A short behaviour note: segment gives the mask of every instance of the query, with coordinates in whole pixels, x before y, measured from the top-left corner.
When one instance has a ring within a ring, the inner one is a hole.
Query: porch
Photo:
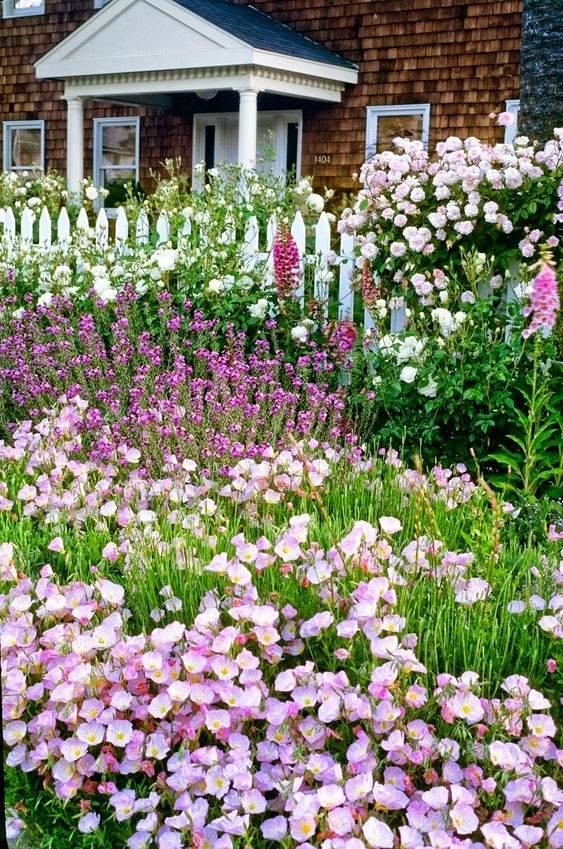
[[[156,105],[168,110],[190,110],[193,117],[193,163],[204,162],[208,167],[220,161],[235,162],[243,168],[264,168],[263,147],[271,146],[271,169],[278,173],[299,166],[303,119],[302,108],[307,102],[339,103],[345,86],[357,82],[357,66],[257,10],[217,0],[113,0],[35,64],[38,79],[64,79],[64,95],[67,105],[67,177],[69,190],[75,193],[84,175],[84,104],[87,99],[105,100],[130,105]],[[125,171],[136,141],[113,131],[114,144],[126,147],[114,153]]]

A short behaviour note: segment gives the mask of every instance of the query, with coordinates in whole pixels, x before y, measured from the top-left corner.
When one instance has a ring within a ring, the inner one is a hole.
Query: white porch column
[[[67,188],[70,193],[77,193],[80,188],[80,183],[84,175],[84,98],[71,96],[67,100]]]
[[[240,89],[238,156],[238,163],[240,167],[247,169],[254,169],[256,164],[257,148],[257,101],[258,91],[252,88]]]

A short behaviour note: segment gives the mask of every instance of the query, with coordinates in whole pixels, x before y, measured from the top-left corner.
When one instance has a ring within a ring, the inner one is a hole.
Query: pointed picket
[[[86,210],[82,207],[79,213],[76,224],[76,228],[86,235],[90,233],[90,225],[88,217]]]
[[[39,221],[39,245],[45,248],[49,248],[52,243],[52,224],[50,214],[46,207],[43,207]]]
[[[364,330],[370,330],[375,327],[375,321],[373,317],[371,312],[366,308],[364,308]]]
[[[22,242],[28,245],[31,245],[33,241],[33,233],[34,215],[32,210],[27,206],[22,213],[21,220],[20,230]]]
[[[345,232],[341,237],[340,248],[339,291],[339,299],[338,314],[339,320],[349,320],[353,319],[354,301],[353,280],[355,268],[354,255],[354,236]]]
[[[320,216],[315,228],[315,247],[316,263],[314,277],[314,297],[322,306],[322,312],[325,319],[328,317],[329,283],[329,277],[330,271],[328,263],[327,255],[331,248],[331,240],[330,223],[327,215],[324,211]]]
[[[406,328],[407,320],[405,305],[400,307],[395,309],[391,309],[390,316],[390,332],[394,334],[402,332]]]
[[[168,241],[170,237],[170,227],[167,213],[163,209],[158,218],[156,226],[156,230],[158,239],[158,245],[162,245]]]
[[[273,213],[268,221],[267,228],[267,250],[271,251],[274,243],[278,225],[277,220],[275,213]]]
[[[109,222],[104,208],[102,207],[99,211],[96,221],[95,228],[96,243],[99,248],[103,249],[107,248],[109,240]]]
[[[188,207],[183,210],[183,214],[184,222],[182,229],[182,236],[187,237],[191,235],[192,231],[192,226],[191,217],[192,213],[191,209]]]
[[[306,227],[301,212],[297,211],[291,227],[291,234],[295,242],[299,252],[300,260],[300,281],[295,293],[296,297],[303,307],[304,301],[305,291],[304,287],[305,267],[306,233]]]
[[[64,245],[70,243],[70,221],[66,207],[63,207],[60,212],[57,223],[57,240],[60,245]]]
[[[273,249],[278,225],[276,215],[273,213],[268,221],[266,238],[267,246],[266,280],[268,283],[272,283],[275,277],[274,270],[274,254]]]
[[[129,223],[125,211],[123,207],[119,207],[116,219],[115,230],[115,244],[122,246],[128,241],[129,235]]]
[[[236,228],[234,218],[232,213],[228,212],[226,216],[225,221],[224,230],[221,238],[221,242],[225,244],[233,244],[236,240]]]
[[[14,242],[16,234],[16,221],[14,213],[11,207],[9,207],[5,210],[4,223],[4,234],[6,241],[10,242]]]
[[[259,251],[259,225],[256,216],[252,216],[247,222],[244,236],[244,240],[242,248],[242,261],[243,267],[246,271],[250,271],[254,267]]]
[[[149,218],[146,209],[142,208],[138,217],[136,225],[136,243],[140,245],[147,245],[149,238]]]

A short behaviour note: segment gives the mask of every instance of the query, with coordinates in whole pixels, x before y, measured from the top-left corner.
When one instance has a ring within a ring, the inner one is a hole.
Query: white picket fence
[[[63,207],[54,225],[48,210],[44,207],[37,218],[36,212],[28,208],[23,211],[19,228],[12,208],[0,209],[0,242],[15,250],[18,244],[32,246],[46,251],[55,246],[63,247],[86,242],[94,243],[101,251],[111,248],[130,252],[135,245],[144,246],[153,240],[159,246],[171,243],[174,248],[181,239],[198,238],[202,243],[206,242],[205,227],[199,222],[195,227],[188,213],[178,235],[172,234],[169,217],[165,211],[160,212],[152,234],[148,214],[143,210],[136,221],[130,223],[123,208],[118,209],[112,235],[108,216],[103,208],[92,225],[85,209],[81,209],[74,225],[71,224],[67,210]],[[314,223],[307,226],[300,212],[296,213],[290,229],[301,256],[300,285],[296,293],[302,304],[305,298],[306,269],[312,267],[313,297],[323,305],[325,320],[328,316],[328,307],[331,294],[338,298],[338,319],[351,319],[354,314],[354,291],[352,285],[355,270],[353,234],[336,234],[326,213],[322,212]],[[272,216],[268,222],[266,233],[260,233],[258,220],[254,216],[247,221],[245,233],[238,236],[242,241],[242,263],[244,268],[251,270],[258,261],[266,262],[267,274],[273,271],[273,245],[277,229],[277,220]],[[399,331],[404,325],[404,313],[400,309],[391,313],[391,331]],[[238,238],[234,224],[226,227],[221,239],[224,244],[232,243]],[[370,313],[364,309],[363,314],[364,328],[372,327],[374,323]]]

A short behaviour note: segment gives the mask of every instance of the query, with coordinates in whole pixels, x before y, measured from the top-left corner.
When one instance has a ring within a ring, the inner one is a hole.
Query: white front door
[[[302,111],[269,111],[258,113],[257,132],[257,154],[256,171],[263,174],[270,173],[281,176],[293,171],[300,177]],[[222,164],[236,164],[238,160],[238,113],[194,114],[193,164],[205,163],[206,169]]]

